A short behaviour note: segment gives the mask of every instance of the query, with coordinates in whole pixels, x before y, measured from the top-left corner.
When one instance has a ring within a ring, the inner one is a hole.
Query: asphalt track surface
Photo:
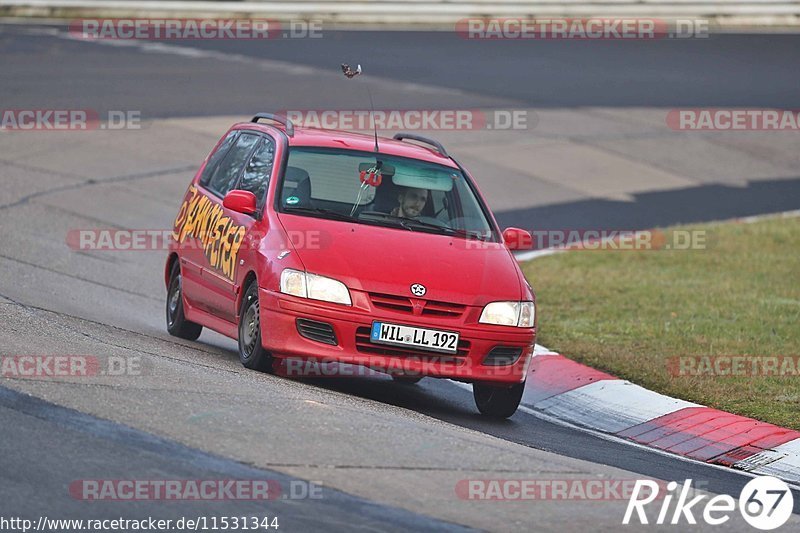
[[[595,116],[597,108],[619,121],[636,122],[641,108],[662,110],[705,107],[797,108],[800,82],[800,34],[713,34],[707,39],[641,41],[468,41],[451,32],[323,32],[323,38],[258,41],[239,40],[150,42],[144,50],[136,47],[139,42],[119,41],[100,46],[73,40],[46,39],[12,27],[2,35],[3,97],[4,107],[37,108],[44,102],[54,108],[88,108],[103,113],[108,110],[137,110],[144,119],[233,115],[245,117],[260,109],[368,109],[369,101],[365,90],[336,77],[339,63],[363,63],[377,109],[532,108],[545,115],[550,110],[571,110],[576,117],[568,121],[555,116],[554,123],[568,123],[566,134],[578,144],[629,143],[608,148],[624,158],[644,161],[658,168],[684,161],[680,172],[695,179],[692,185],[666,191],[653,187],[630,192],[633,202],[616,198],[576,196],[560,188],[557,180],[540,184],[530,194],[541,198],[534,205],[492,206],[501,225],[555,229],[589,228],[636,229],[778,212],[797,208],[800,195],[800,160],[791,134],[751,133],[757,137],[748,154],[774,166],[753,168],[727,151],[707,150],[702,134],[684,135],[684,139],[701,138],[692,149],[684,143],[660,145],[653,129],[638,131],[613,126],[599,137],[592,134],[609,126]],[[469,168],[477,168],[472,153],[468,149],[454,151]],[[511,198],[521,193],[506,186],[496,197]],[[563,133],[539,127],[542,140]],[[722,144],[738,151],[741,135]],[[485,173],[508,172],[508,167],[492,167]],[[482,183],[485,192],[504,183]],[[175,54],[159,45],[184,50]],[[648,149],[637,144],[642,141],[652,141]],[[522,173],[537,174],[526,167]]]
[[[174,161],[150,146],[131,143],[123,155],[87,143],[81,159],[59,158],[60,139],[1,139],[8,190],[0,205],[3,241],[0,305],[5,325],[0,353],[110,353],[143,356],[148,373],[124,384],[110,379],[93,385],[4,379],[0,394],[0,417],[2,446],[0,495],[5,515],[77,517],[265,513],[264,508],[241,502],[221,502],[210,514],[208,505],[158,502],[91,505],[66,497],[65,487],[74,479],[200,479],[268,477],[281,480],[326,478],[323,500],[277,501],[266,508],[286,522],[286,530],[327,529],[438,529],[466,525],[484,529],[557,529],[596,526],[610,529],[621,520],[621,503],[610,507],[610,518],[591,504],[552,502],[525,509],[451,505],[452,493],[427,493],[447,484],[429,479],[533,475],[596,476],[634,475],[666,480],[697,479],[706,491],[737,495],[748,477],[605,440],[519,412],[507,422],[492,422],[477,416],[470,392],[449,382],[429,379],[411,387],[378,378],[289,381],[240,370],[232,341],[206,332],[197,343],[175,342],[162,328],[161,256],[95,257],[48,249],[63,244],[63,229],[93,222],[101,226],[146,227],[154,220],[167,226],[198,154],[201,159],[215,138],[187,130],[186,138],[176,142]],[[384,81],[381,107],[532,106],[541,108],[729,105],[797,107],[799,35],[719,36],[704,41],[647,43],[638,49],[608,42],[592,48],[580,43],[471,43],[443,33],[343,32],[316,41],[192,43],[192,47],[325,69],[344,61],[368,63]],[[4,108],[138,109],[150,119],[250,114],[254,110],[357,105],[350,90],[307,81],[308,71],[248,70],[245,63],[195,59],[129,47],[80,43],[6,26],[0,34],[0,93]],[[800,179],[783,178],[738,187],[736,198],[716,204],[717,189],[650,192],[621,213],[619,202],[592,198],[499,211],[501,221],[526,221],[532,215],[562,216],[555,228],[576,221],[643,228],[671,222],[669,205],[697,202],[693,220],[709,220],[798,208]],[[154,187],[127,199],[116,188],[134,186],[140,179]],[[476,463],[451,465],[446,457],[463,447]],[[800,493],[795,496],[795,513],[800,513]],[[473,458],[489,450],[498,457]],[[70,138],[63,147],[84,142]]]
[[[634,107],[640,106],[675,107],[733,106],[790,108],[796,106],[800,72],[795,68],[800,54],[800,34],[713,34],[707,39],[593,42],[516,40],[500,41],[465,40],[450,32],[356,31],[324,31],[321,38],[304,39],[180,41],[196,48],[327,69],[335,68],[341,63],[361,64],[371,76],[467,91],[472,94],[524,103],[534,107],[579,107],[583,106]],[[15,82],[25,93],[15,95],[15,101],[37,103],[42,97],[57,102],[91,101],[98,107],[123,101],[128,108],[141,109],[147,117],[249,114],[255,108],[275,102],[288,107],[311,103],[319,107],[359,103],[360,96],[346,103],[340,95],[311,86],[297,87],[295,91],[278,93],[273,87],[282,80],[270,80],[270,84],[251,83],[250,74],[242,69],[236,78],[221,77],[189,64],[177,71],[168,64],[157,65],[149,57],[118,50],[96,50],[89,52],[97,70],[86,70],[86,49],[78,43],[60,44],[75,55],[57,64],[39,63],[15,70]],[[4,49],[16,54],[40,48],[35,40],[14,38]],[[37,83],[42,74],[65,76],[71,82],[60,91]],[[402,99],[376,94],[376,108],[399,105]],[[118,75],[99,82],[93,75],[101,69]],[[192,98],[183,98],[179,88],[192,87]],[[424,105],[433,107],[445,105],[429,99]],[[124,61],[114,62],[113,57],[124,57]]]
[[[3,431],[2,443],[4,452],[1,462],[4,480],[4,513],[36,521],[42,512],[75,519],[113,519],[125,516],[151,516],[176,521],[184,517],[193,519],[209,515],[207,502],[189,502],[167,507],[145,501],[115,502],[98,509],[78,500],[55,504],[44,502],[64,502],[63,487],[80,478],[86,465],[68,458],[91,458],[115,467],[106,471],[115,479],[124,479],[130,472],[153,473],[159,479],[262,480],[267,472],[205,453],[129,428],[101,420],[0,387],[0,406],[4,427],[15,429]],[[406,511],[376,504],[341,492],[325,489],[324,497],[307,499],[302,506],[293,505],[291,490],[285,490],[283,501],[279,496],[265,506],[263,502],[247,501],[226,502],[216,506],[215,512],[228,517],[240,516],[279,517],[279,525],[290,531],[326,530],[344,526],[350,530],[384,530],[399,531],[436,529],[469,530],[458,525],[435,520]],[[276,472],[268,472],[269,478],[287,488],[300,481]],[[32,443],[36,443],[34,455],[29,453]],[[296,487],[295,496],[306,494]]]

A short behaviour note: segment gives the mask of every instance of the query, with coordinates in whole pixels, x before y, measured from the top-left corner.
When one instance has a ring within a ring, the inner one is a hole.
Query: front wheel
[[[189,340],[196,340],[200,335],[202,331],[202,326],[198,324],[186,320],[183,303],[182,283],[182,279],[179,262],[176,261],[172,268],[168,287],[166,307],[166,315],[167,329],[170,335]]]
[[[494,418],[507,418],[513,415],[516,411],[521,401],[524,389],[525,384],[524,382],[508,386],[483,383],[473,383],[473,392],[476,405],[479,411],[484,415]]]
[[[243,298],[238,328],[238,342],[240,362],[247,368],[264,372],[273,372],[273,359],[270,353],[263,348],[261,340],[261,332],[260,311],[258,297],[258,284],[253,280],[246,290]]]

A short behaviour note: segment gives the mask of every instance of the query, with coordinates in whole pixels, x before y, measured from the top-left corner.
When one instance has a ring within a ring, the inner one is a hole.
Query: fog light
[[[497,346],[490,351],[484,359],[483,364],[489,366],[507,366],[512,365],[518,361],[522,353],[522,347],[509,347]]]

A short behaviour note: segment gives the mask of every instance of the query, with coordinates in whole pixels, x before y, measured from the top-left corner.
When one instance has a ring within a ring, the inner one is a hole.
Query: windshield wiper
[[[476,238],[483,241],[488,239],[480,233],[476,232],[433,223],[413,218],[399,216],[381,212],[373,211],[364,211],[359,216],[374,216],[383,218],[389,220],[396,220],[405,228],[412,229],[412,226],[420,228],[431,229],[445,234]]]
[[[406,221],[403,217],[399,217],[391,215],[386,213],[375,211],[363,211],[358,216],[359,220],[362,220],[362,217],[370,217],[379,218],[383,220],[394,224],[408,230],[413,231],[413,229],[407,225]]]
[[[325,216],[324,217],[338,220],[356,222],[357,218],[333,210],[321,208],[305,207],[292,207],[284,206],[284,212],[291,213],[300,213]]]

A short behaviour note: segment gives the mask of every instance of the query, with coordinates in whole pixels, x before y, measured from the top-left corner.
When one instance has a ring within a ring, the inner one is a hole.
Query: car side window
[[[272,139],[268,138],[264,138],[259,144],[250,160],[246,166],[240,182],[236,189],[245,190],[253,193],[257,199],[257,206],[260,210],[264,205],[266,193],[273,167],[275,145]]]
[[[243,167],[253,148],[260,138],[260,136],[252,134],[242,133],[236,141],[233,147],[229,150],[216,169],[208,183],[208,188],[223,197],[233,188],[242,172]]]
[[[237,129],[228,133],[224,140],[220,143],[218,147],[209,158],[200,179],[200,185],[207,186],[218,164],[226,154],[236,138],[239,132]]]

